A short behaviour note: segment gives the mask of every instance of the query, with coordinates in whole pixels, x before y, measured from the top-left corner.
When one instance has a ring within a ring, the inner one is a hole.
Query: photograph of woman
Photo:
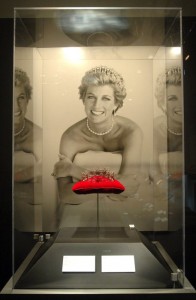
[[[38,224],[34,224],[35,213],[34,208],[35,208],[34,204],[41,204],[42,202],[41,186],[42,176],[42,129],[26,117],[27,109],[30,100],[32,96],[32,88],[29,77],[23,69],[16,67],[15,72],[14,106],[14,149],[14,175],[15,215],[15,228],[21,231],[33,231]]]
[[[36,177],[41,176],[42,145],[42,131],[40,127],[28,119],[26,117],[27,107],[32,95],[32,89],[29,78],[26,72],[21,69],[16,67],[15,70],[15,80],[14,103],[14,182],[25,182],[34,181]]]
[[[76,219],[81,224],[88,224],[89,220],[93,220],[94,216],[90,211],[96,209],[94,199],[92,195],[77,195],[73,193],[72,188],[75,181],[81,180],[82,176],[82,172],[100,168],[108,168],[116,173],[116,177],[125,187],[125,191],[119,195],[114,195],[110,194],[102,196],[102,203],[106,222],[119,223],[120,216],[131,205],[130,201],[137,191],[140,184],[140,177],[141,157],[143,136],[142,131],[138,125],[129,119],[116,114],[123,105],[123,102],[126,96],[126,90],[124,81],[121,75],[112,68],[105,66],[97,66],[86,72],[82,79],[79,88],[79,97],[83,101],[86,117],[74,124],[64,131],[60,141],[59,160],[55,165],[52,174],[57,180],[59,199],[60,203],[66,205],[63,221],[64,226],[72,226],[77,224]],[[75,212],[76,206],[80,207],[79,212]],[[124,207],[125,203],[127,207]]]

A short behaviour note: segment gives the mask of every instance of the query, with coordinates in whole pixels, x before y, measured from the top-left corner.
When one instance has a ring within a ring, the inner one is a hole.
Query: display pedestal
[[[99,237],[97,237],[97,231],[90,229],[64,228],[58,232],[55,236],[41,246],[34,256],[24,272],[15,285],[14,291],[21,291],[29,289],[34,291],[39,290],[58,289],[65,290],[76,289],[78,290],[83,289],[87,290],[92,289],[131,289],[173,289],[174,285],[171,274],[177,271],[177,267],[168,265],[168,260],[161,253],[155,244],[150,242],[139,232],[134,228],[119,228],[113,229],[113,234],[111,234],[111,229],[107,229],[99,228]],[[102,256],[109,256],[113,255],[133,255],[135,260],[135,272],[102,272],[101,265]],[[96,262],[96,268],[95,272],[72,272],[62,273],[62,260],[65,255],[87,256],[94,255]],[[179,281],[175,279],[175,287],[181,289],[182,287]]]

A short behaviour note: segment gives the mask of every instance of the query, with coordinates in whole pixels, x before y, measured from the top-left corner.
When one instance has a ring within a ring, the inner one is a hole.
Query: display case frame
[[[51,238],[50,234],[52,234],[53,235],[56,230],[56,227],[52,226],[50,228],[49,224],[46,219],[52,220],[50,218],[51,216],[54,212],[54,206],[51,211],[51,207],[43,206],[39,207],[40,203],[35,201],[36,211],[33,212],[33,227],[30,226],[30,229],[24,230],[26,232],[32,232],[36,233],[35,238],[38,238],[38,241],[30,254],[27,258],[27,259],[21,266],[17,272],[13,277],[14,282],[18,281],[18,279],[15,281],[15,280],[20,273],[23,269],[26,263],[32,259],[40,246],[42,246],[44,242]],[[181,288],[168,289],[164,289],[164,293],[166,292],[171,293],[175,293],[188,292],[192,291],[192,287],[191,286],[188,282],[182,271],[175,265],[162,246],[155,240],[154,242],[157,246],[157,248],[166,260],[169,261],[169,264],[172,269],[173,272],[174,282],[176,282],[176,278],[181,284]],[[37,294],[42,293],[50,294],[57,293],[73,293],[73,290],[69,289],[63,289],[65,290],[60,289],[59,291],[56,289],[49,290],[45,289],[34,289],[32,290],[27,287],[27,289],[16,289],[12,287],[11,289],[11,293],[15,294],[20,293],[33,293]],[[85,293],[95,293],[95,294],[100,293],[107,293],[105,289],[104,288],[94,289],[93,292],[92,291],[92,289],[85,288]],[[135,288],[128,289],[124,288],[126,289],[120,289],[120,293],[141,293],[141,289],[133,289]],[[48,11],[56,10],[53,8],[46,8],[40,9],[32,8],[28,8],[27,11],[35,11],[37,10],[42,13],[45,9],[45,13],[48,9]],[[118,9],[119,11],[119,8],[93,8],[94,11],[110,11]],[[149,292],[150,294],[153,290],[153,292],[162,293],[163,291],[160,289],[152,289],[148,288],[143,290],[144,293]],[[183,196],[184,198],[183,191],[183,187],[182,189],[182,195],[181,193],[182,199],[182,204],[181,208],[182,218],[184,214],[184,203]],[[21,57],[16,50],[15,55],[15,65],[17,65],[17,59],[21,61]],[[119,289],[111,288],[113,289],[109,289],[110,294],[111,293],[119,293]],[[75,11],[79,10],[80,12],[81,8],[68,8],[64,9],[69,12],[72,9]],[[158,227],[157,229],[155,225],[154,230],[155,231],[164,231],[167,229]],[[184,238],[184,228],[183,230],[184,225],[182,223],[182,231],[183,231],[180,239],[181,239],[182,242]],[[129,8],[125,7],[127,8],[120,8],[125,11],[134,10],[136,11],[138,9]],[[181,253],[182,259],[180,263],[184,269],[184,265],[183,261],[184,257],[184,253]],[[17,8],[16,11],[20,14],[22,10],[27,10],[23,8]],[[78,293],[84,293],[84,291],[76,287],[77,294]],[[180,10],[175,8],[173,9],[168,9],[172,12],[176,10],[180,15]],[[15,214],[14,227],[14,229],[18,217]],[[35,194],[39,193],[34,185],[33,187],[34,189]],[[90,11],[90,8],[86,9],[82,8],[82,10]],[[36,105],[33,109],[34,109],[35,113],[39,107],[37,109]],[[182,252],[184,252],[184,245],[182,245]],[[38,41],[35,43],[42,43],[43,41],[40,42],[38,37]],[[57,11],[63,10],[62,9],[62,8],[58,8]],[[151,227],[150,229],[146,231],[153,231]],[[45,179],[44,175],[42,174],[43,175],[42,179],[46,180]],[[32,57],[36,56],[35,52]],[[48,44],[52,41],[48,40]],[[139,227],[139,230],[143,231],[143,227],[141,230]],[[36,200],[36,197],[34,197],[33,200]],[[5,291],[7,290],[7,286],[4,290]],[[181,35],[180,31],[179,33],[179,37]],[[16,210],[14,210],[14,215],[16,212]],[[79,33],[79,40],[80,38],[81,37]],[[22,41],[26,43],[26,40]],[[175,43],[177,41],[171,41]],[[94,45],[90,45],[91,48]],[[19,230],[24,231],[22,230],[24,229],[21,230],[19,226]],[[38,24],[38,28],[39,26],[41,24]],[[37,95],[38,95],[39,98],[39,92]],[[36,29],[35,32],[37,34]],[[39,65],[37,68],[39,69]],[[36,71],[35,69],[35,73],[36,75]],[[39,85],[39,81],[37,84]],[[47,118],[47,114],[46,112],[46,116]],[[14,203],[14,207],[16,207],[15,205]],[[162,9],[159,10],[162,11]],[[47,84],[47,82],[44,83]],[[135,227],[138,228],[138,226]],[[44,241],[41,240],[44,239]],[[180,44],[181,46],[181,41]],[[110,44],[109,47],[111,46]],[[117,46],[119,45],[114,45]],[[181,61],[180,64],[182,63]],[[15,193],[15,188],[14,191]],[[15,197],[14,200],[15,202]],[[127,225],[129,224],[128,222]],[[133,229],[136,230],[138,229]],[[154,237],[154,232],[153,235]]]

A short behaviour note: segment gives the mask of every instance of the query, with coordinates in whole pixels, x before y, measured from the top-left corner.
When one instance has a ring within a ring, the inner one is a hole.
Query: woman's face
[[[23,121],[27,110],[28,100],[26,96],[26,94],[23,86],[15,86],[14,97],[14,122],[16,124],[14,125],[19,124]]]
[[[88,86],[86,94],[84,100],[85,111],[89,120],[90,121],[94,123],[99,123],[110,119],[115,108],[115,104],[114,91],[112,86],[108,85],[104,85],[102,86]]]
[[[182,122],[182,97],[181,86],[169,85],[167,88],[167,115],[170,120],[180,123]]]

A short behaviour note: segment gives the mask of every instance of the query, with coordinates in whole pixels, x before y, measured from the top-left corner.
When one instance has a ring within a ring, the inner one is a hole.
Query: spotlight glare
[[[64,58],[67,60],[68,60],[73,63],[77,63],[76,64],[83,58],[83,52],[81,48],[79,47],[67,47],[63,49],[64,54]]]
[[[173,47],[172,46],[171,51],[174,56],[179,56],[181,53],[181,47]]]

